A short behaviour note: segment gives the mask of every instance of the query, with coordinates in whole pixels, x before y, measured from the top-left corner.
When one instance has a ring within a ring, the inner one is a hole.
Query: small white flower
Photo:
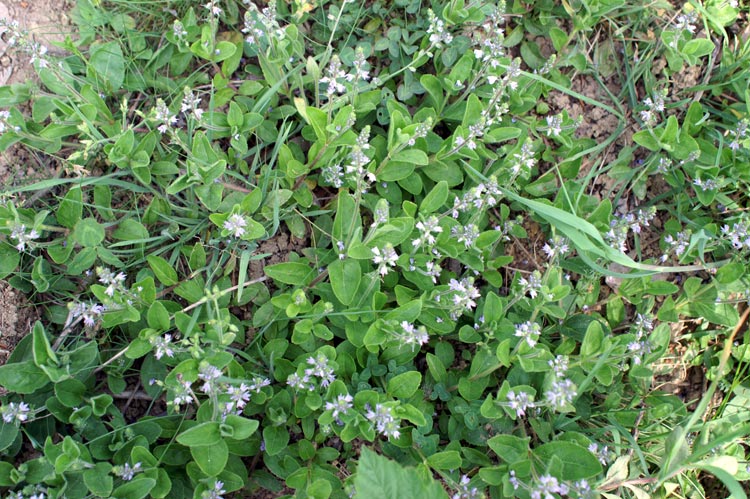
[[[398,260],[398,256],[395,250],[391,244],[388,243],[381,249],[377,247],[372,248],[373,262],[378,265],[378,272],[383,276],[387,275],[390,269],[389,267],[395,267]]]
[[[251,398],[250,389],[245,383],[241,383],[239,387],[231,386],[227,387],[227,394],[229,394],[232,401],[238,410],[244,408],[247,403]]]
[[[534,322],[528,321],[521,324],[516,325],[514,336],[522,338],[528,345],[528,346],[533,348],[536,344],[540,335],[541,331],[540,325]]]
[[[2,418],[5,423],[11,423],[15,422],[22,423],[27,420],[30,409],[29,405],[24,402],[14,403],[16,402],[11,402],[0,409],[0,414],[2,414]]]
[[[547,129],[547,136],[552,136],[556,137],[559,136],[562,130],[562,115],[555,115],[546,117]]]
[[[150,342],[155,348],[155,357],[158,361],[160,359],[165,355],[170,358],[174,357],[174,351],[171,346],[172,338],[172,334],[166,334],[163,336],[157,336],[151,337]]]
[[[246,233],[245,227],[247,227],[247,220],[241,215],[236,213],[229,216],[225,221],[223,225],[223,228],[233,233],[234,238],[240,238]]]
[[[18,224],[13,226],[11,230],[10,238],[17,240],[16,249],[19,251],[23,251],[28,243],[35,239],[40,238],[39,234],[34,228],[27,232],[25,224]]]
[[[212,0],[209,2],[202,6],[209,11],[212,16],[217,17],[221,15],[223,11],[218,5],[218,1],[216,0]]]
[[[425,344],[429,341],[429,335],[424,326],[415,327],[414,325],[406,321],[402,321],[400,325],[402,330],[401,339],[405,345],[410,345],[413,351],[416,346],[421,346]]]
[[[511,390],[507,394],[507,398],[509,402],[509,407],[515,411],[518,418],[525,416],[525,410],[531,407],[535,406],[528,393],[522,391],[517,393]]]
[[[224,482],[216,480],[213,488],[202,492],[201,497],[203,499],[223,499],[222,493],[223,494],[227,493],[223,488]]]
[[[353,397],[348,393],[345,395],[338,395],[334,402],[326,402],[325,406],[325,410],[329,410],[332,411],[332,417],[337,420],[341,414],[346,415],[353,406]]]
[[[129,481],[133,479],[136,474],[142,471],[142,466],[139,461],[132,466],[128,463],[121,466],[116,466],[112,468],[112,472],[124,480]]]

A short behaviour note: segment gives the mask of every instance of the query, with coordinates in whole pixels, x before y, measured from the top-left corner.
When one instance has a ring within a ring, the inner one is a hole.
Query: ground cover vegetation
[[[633,3],[622,0],[521,2],[393,0],[259,3],[228,0],[150,2],[79,0],[70,14],[77,27],[58,58],[11,22],[3,22],[4,40],[31,56],[40,81],[0,87],[0,149],[26,147],[57,165],[42,181],[5,184],[0,205],[0,276],[25,295],[39,318],[1,368],[0,484],[5,498],[219,498],[224,497],[551,498],[746,497],[741,481],[750,479],[747,455],[750,341],[747,330],[750,152],[750,50],[744,6],[727,0]],[[692,366],[705,377],[704,389],[681,397],[658,383],[665,371]]]

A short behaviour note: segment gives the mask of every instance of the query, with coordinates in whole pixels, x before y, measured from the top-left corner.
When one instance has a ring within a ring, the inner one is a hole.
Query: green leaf
[[[160,256],[150,255],[147,258],[148,262],[156,277],[160,282],[166,286],[171,286],[178,283],[177,273],[169,262]]]
[[[86,391],[86,386],[79,380],[71,378],[57,383],[54,386],[55,394],[60,403],[67,407],[72,408],[80,406],[83,401],[83,397]]]
[[[230,426],[233,430],[232,438],[236,440],[244,440],[251,436],[259,427],[259,422],[253,419],[249,419],[233,414],[229,414],[223,424]]]
[[[495,452],[499,458],[509,463],[513,463],[528,455],[530,437],[523,438],[512,435],[498,435],[491,438],[487,442],[488,446]]]
[[[111,497],[114,499],[142,499],[146,497],[156,484],[156,480],[152,478],[148,478],[142,476],[125,483],[114,490]]]
[[[730,262],[719,268],[715,277],[718,282],[722,284],[729,284],[736,281],[740,278],[745,275],[745,266],[738,262]]]
[[[177,442],[188,447],[216,445],[221,439],[220,426],[218,422],[206,422],[188,429],[177,436]]]
[[[6,487],[10,487],[15,485],[15,481],[11,477],[11,473],[15,472],[15,467],[11,464],[7,462],[0,461],[0,486]]]
[[[444,205],[447,200],[449,192],[447,182],[443,180],[437,183],[429,193],[425,197],[420,205],[420,213],[424,215],[432,213],[440,209]]]
[[[16,270],[20,262],[20,253],[13,247],[9,244],[0,241],[0,279],[4,279],[9,275]]]
[[[11,423],[0,422],[0,451],[3,451],[12,445],[15,441],[19,433],[19,428],[15,422]]]
[[[55,353],[52,349],[48,339],[45,333],[43,325],[40,321],[36,321],[32,330],[33,352],[34,363],[38,366],[52,364],[57,365],[59,361]]]
[[[357,261],[350,259],[341,260],[337,259],[328,266],[329,277],[333,291],[339,301],[344,305],[349,305],[354,298],[361,281],[362,276],[361,267]]]
[[[263,428],[263,441],[265,442],[266,452],[268,455],[273,456],[285,449],[289,441],[289,432],[285,426],[271,426]]]
[[[694,57],[702,57],[711,54],[716,47],[712,40],[705,38],[697,38],[688,41],[681,50],[684,55],[688,55]]]
[[[89,401],[94,415],[100,417],[104,415],[111,404],[112,404],[113,400],[112,396],[108,394],[101,394],[91,397],[90,401]]]
[[[122,50],[118,42],[113,41],[108,43],[91,45],[91,56],[89,60],[89,77],[95,77],[110,90],[118,90],[123,84],[125,76],[125,62]]]
[[[92,218],[86,218],[79,221],[75,226],[73,234],[73,237],[76,242],[82,246],[87,247],[96,247],[104,240],[105,236],[104,227]]]
[[[546,467],[553,459],[561,461],[562,469],[560,478],[564,480],[576,480],[590,478],[602,472],[602,467],[598,459],[590,452],[585,448],[571,442],[563,441],[554,441],[537,447],[533,452],[535,456],[543,462]]]
[[[167,331],[170,327],[170,316],[164,305],[160,301],[155,301],[149,308],[147,315],[148,326],[158,331]]]
[[[354,499],[405,499],[447,499],[448,496],[441,486],[431,477],[418,474],[413,468],[406,468],[395,462],[377,454],[367,448],[363,448],[354,480],[355,492]]]
[[[434,469],[439,470],[454,470],[459,469],[462,465],[462,460],[459,451],[442,451],[444,452],[439,452],[432,455],[427,458],[427,464]]]
[[[446,369],[440,358],[430,353],[427,353],[426,358],[427,363],[429,371],[433,378],[439,383],[444,381],[447,375]]]
[[[264,271],[268,277],[285,284],[298,285],[307,285],[312,279],[315,271],[309,265],[299,262],[285,262],[264,267]]]
[[[61,202],[56,213],[58,222],[65,227],[72,229],[78,222],[81,218],[82,214],[82,195],[80,187],[72,187],[67,193]]]
[[[31,394],[48,383],[49,379],[45,373],[30,360],[22,362],[13,363],[0,366],[0,386],[3,386],[6,390],[23,394]]]
[[[649,150],[653,152],[659,151],[661,149],[661,145],[657,139],[650,130],[642,130],[633,134],[633,141]]]
[[[109,463],[100,462],[95,465],[95,468],[84,471],[83,476],[84,483],[91,493],[100,497],[109,497],[113,489],[113,477],[109,474],[112,467]]]
[[[417,371],[408,371],[408,372],[395,376],[388,381],[386,391],[388,394],[396,398],[410,398],[416,392],[420,385],[422,380],[422,375]]]
[[[226,442],[220,438],[214,445],[193,446],[189,448],[193,458],[203,472],[210,476],[215,476],[222,472],[226,466],[229,455],[228,447]]]

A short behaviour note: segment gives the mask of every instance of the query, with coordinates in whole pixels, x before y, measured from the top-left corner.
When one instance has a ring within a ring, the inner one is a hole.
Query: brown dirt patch
[[[4,365],[8,357],[20,340],[31,330],[31,326],[36,316],[34,309],[30,306],[23,295],[14,289],[4,281],[0,281],[0,365]]]
[[[267,240],[261,242],[258,247],[256,254],[266,254],[267,256],[262,259],[249,261],[249,275],[250,279],[256,279],[264,276],[264,268],[265,266],[288,261],[290,252],[298,252],[308,247],[308,243],[307,238],[301,239],[292,235],[284,228],[280,228],[276,235]]]
[[[71,31],[70,20],[67,14],[74,4],[75,0],[1,0],[0,5],[0,19],[18,22],[21,29],[27,30],[32,39],[46,46],[49,54],[59,54],[63,52],[50,43],[64,41],[66,34]],[[20,146],[13,146],[0,154],[0,185],[16,185],[27,179],[41,178],[49,175],[48,169],[43,161],[38,161]],[[31,64],[29,55],[9,47],[4,38],[0,36],[0,85],[8,85],[36,80],[36,74]],[[0,26],[0,34],[4,31]]]

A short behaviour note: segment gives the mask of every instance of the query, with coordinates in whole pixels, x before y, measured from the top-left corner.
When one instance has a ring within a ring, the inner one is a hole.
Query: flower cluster
[[[415,347],[425,345],[429,340],[429,334],[424,326],[415,326],[407,321],[402,321],[400,324],[400,331],[398,334],[400,341],[403,345],[411,346],[412,351],[414,351]]]
[[[0,34],[2,34],[6,42],[10,47],[14,47],[29,55],[31,64],[35,64],[40,68],[46,68],[50,65],[47,56],[48,50],[46,46],[32,40],[27,31],[20,29],[20,24],[16,21],[9,21],[5,19],[0,19]]]
[[[204,110],[200,108],[201,98],[195,95],[191,88],[185,87],[183,93],[184,95],[181,104],[181,112],[186,115],[192,113],[196,120],[200,121],[203,115]]]
[[[430,34],[429,39],[431,47],[438,48],[442,47],[444,43],[446,45],[451,43],[454,37],[446,30],[444,21],[438,18],[431,9],[428,9],[427,15],[430,24],[427,30],[427,34]]]
[[[351,148],[349,155],[349,162],[345,167],[345,172],[362,193],[366,193],[371,183],[375,182],[376,178],[374,174],[366,170],[366,166],[371,162],[365,151],[370,149],[369,139],[370,137],[370,129],[369,125],[363,128],[359,134],[354,145]]]
[[[550,389],[545,392],[545,401],[550,408],[554,410],[563,410],[567,405],[572,403],[577,394],[577,387],[570,379],[562,378],[557,378],[552,383]]]
[[[157,129],[160,133],[165,134],[171,127],[177,123],[177,116],[170,111],[163,99],[157,99],[157,102],[155,106],[152,110],[153,120],[160,124]]]
[[[106,286],[104,293],[110,297],[114,297],[116,293],[127,293],[128,290],[124,283],[127,277],[123,272],[119,272],[116,274],[108,268],[104,267],[97,267],[96,272],[99,278],[99,282]]]
[[[557,235],[552,238],[544,245],[542,249],[547,257],[548,261],[551,261],[558,257],[566,255],[569,251],[569,247],[567,239],[563,237]]]
[[[703,179],[696,177],[693,181],[693,185],[699,188],[703,191],[707,191],[716,190],[720,188],[721,184],[720,180],[713,179],[711,178],[707,179]]]
[[[628,344],[628,350],[632,356],[634,364],[639,365],[643,362],[644,357],[652,352],[652,345],[648,337],[654,326],[652,320],[640,314],[637,314],[633,325],[635,339]]]
[[[627,239],[629,231],[640,235],[642,227],[648,227],[650,222],[656,214],[656,209],[653,207],[645,210],[640,209],[635,213],[629,213],[623,216],[615,216],[610,223],[610,229],[604,236],[613,247],[623,252],[628,252]]]
[[[398,260],[398,255],[393,247],[390,243],[386,243],[382,249],[377,247],[372,248],[373,260],[374,264],[378,265],[378,273],[382,276],[387,275],[392,268],[395,267]]]
[[[329,360],[322,352],[318,352],[315,356],[308,357],[306,361],[310,367],[305,369],[302,377],[296,373],[289,375],[287,379],[287,384],[297,390],[312,391],[316,389],[316,380],[322,389],[329,386],[336,378],[333,367],[329,364]]]
[[[8,122],[11,116],[9,111],[5,110],[0,110],[0,136],[7,131],[13,129],[11,130],[19,131],[21,127],[13,126]]]
[[[541,333],[541,326],[535,322],[528,321],[521,324],[516,324],[514,336],[521,338],[521,340],[526,342],[531,349],[536,345]]]
[[[10,238],[15,240],[17,243],[14,247],[19,251],[24,251],[27,245],[32,241],[39,238],[40,234],[35,229],[27,230],[27,227],[23,224],[16,224],[11,228]]]
[[[474,279],[469,277],[460,280],[452,279],[449,282],[449,288],[451,292],[451,303],[450,315],[452,319],[457,319],[463,312],[472,310],[476,305],[475,300],[481,296],[480,292],[474,285]],[[439,295],[437,299],[439,302]]]
[[[744,118],[738,122],[736,128],[733,130],[729,130],[728,133],[732,139],[729,146],[734,152],[741,148],[746,147],[747,140],[750,136],[748,133],[750,130],[750,119]]]
[[[208,14],[214,18],[218,18],[223,12],[223,9],[219,5],[219,0],[210,0],[202,6],[208,11]]]
[[[461,226],[455,226],[451,228],[451,235],[455,238],[457,242],[463,243],[466,249],[473,247],[473,245],[480,233],[479,229],[474,223]]]
[[[237,213],[233,213],[224,222],[222,226],[227,231],[232,234],[233,237],[239,239],[245,234],[248,223],[244,216]]]
[[[516,411],[516,416],[520,418],[525,416],[527,409],[535,407],[532,396],[524,391],[517,392],[513,390],[509,390],[506,396],[508,400],[508,405],[512,410]]]
[[[640,112],[641,119],[647,127],[655,125],[658,121],[659,114],[665,110],[665,100],[668,92],[666,88],[658,91],[654,92],[653,97],[647,97],[642,103],[647,107]]]
[[[608,447],[604,445],[600,445],[594,442],[592,442],[588,447],[589,452],[595,455],[602,464],[606,466],[610,460],[611,454]]]
[[[543,286],[541,271],[536,270],[531,272],[528,276],[519,278],[518,283],[522,288],[521,293],[524,295],[528,294],[532,299],[537,297],[541,291]]]
[[[112,469],[112,473],[124,480],[129,481],[133,479],[135,475],[143,471],[141,462],[137,462],[132,467],[128,462],[123,465],[115,466]]]
[[[47,495],[45,494],[46,490],[38,485],[32,487],[30,486],[25,487],[22,491],[13,492],[9,492],[7,496],[4,496],[8,499],[46,499]]]
[[[394,416],[392,407],[381,404],[376,404],[374,411],[370,406],[366,406],[367,411],[365,415],[366,419],[373,423],[374,427],[378,433],[388,438],[392,437],[397,439],[400,435],[400,419]]]
[[[746,219],[741,219],[736,222],[732,223],[731,228],[728,224],[724,224],[721,229],[721,232],[724,237],[729,240],[733,247],[738,250],[743,249],[750,249],[750,222]]]
[[[333,55],[324,75],[319,82],[327,85],[326,93],[329,99],[333,98],[337,94],[342,94],[346,92],[346,87],[343,82],[348,80],[347,76],[347,72],[343,69],[343,65],[338,55]]]
[[[332,411],[332,416],[334,419],[339,420],[339,416],[348,414],[349,410],[353,408],[353,397],[348,393],[344,395],[338,395],[333,402],[326,402],[325,407],[325,411]]]
[[[533,148],[532,140],[528,139],[521,144],[519,152],[513,154],[513,161],[510,170],[512,176],[515,177],[522,173],[529,173],[535,167],[537,162]]]
[[[437,242],[437,235],[443,232],[443,228],[439,224],[439,219],[433,215],[424,220],[416,223],[416,228],[419,232],[419,238],[412,240],[412,246],[415,248],[419,248],[426,245],[426,246],[431,247]]]
[[[174,19],[172,27],[172,31],[173,35],[177,42],[183,44],[188,45],[187,38],[188,32],[181,21],[177,19]]]
[[[477,33],[475,41],[474,56],[486,66],[489,72],[487,79],[488,83],[493,84],[497,81],[498,77],[495,71],[501,64],[501,60],[505,55],[505,35],[503,27],[504,21],[503,13],[504,5],[501,5],[494,8],[490,14],[488,19],[483,26],[483,30]]]
[[[561,482],[556,478],[550,475],[545,474],[540,476],[532,487],[530,493],[530,497],[533,499],[553,499],[556,497],[552,494],[566,494],[569,492],[569,488],[565,483]]]
[[[668,234],[664,236],[664,241],[667,245],[667,252],[661,257],[662,263],[669,259],[669,254],[674,254],[679,260],[685,253],[690,246],[691,233],[689,229],[677,232],[674,236]],[[750,243],[749,239],[747,243]]]
[[[223,489],[224,483],[217,480],[212,488],[202,492],[201,499],[223,499],[223,495],[227,491]]]
[[[14,403],[16,402],[11,402],[6,405],[0,407],[0,414],[5,423],[22,423],[27,421],[30,410],[29,405],[24,402]]]
[[[546,116],[547,132],[547,136],[558,137],[562,131],[563,118],[561,114]]]
[[[107,310],[106,306],[100,304],[90,303],[77,303],[72,305],[71,316],[74,319],[82,317],[85,326],[91,328],[95,327],[97,323],[101,318],[102,314]]]
[[[481,183],[465,192],[463,196],[454,198],[454,204],[451,211],[452,217],[457,219],[461,213],[466,213],[475,214],[477,210],[491,208],[497,205],[502,197],[502,193],[496,177],[492,176],[485,182]]]
[[[155,353],[154,355],[157,360],[160,360],[165,355],[170,358],[174,357],[174,350],[172,347],[172,334],[166,334],[162,336],[154,336],[150,338],[150,342],[155,349]]]
[[[481,490],[471,485],[471,481],[467,475],[462,475],[457,488],[457,492],[452,495],[450,499],[479,499],[485,497]]]
[[[697,11],[693,10],[692,11],[684,13],[679,14],[675,20],[672,27],[678,31],[688,31],[691,35],[695,33],[696,29],[696,24],[698,20],[698,15]]]
[[[244,15],[244,24],[241,31],[245,34],[245,41],[252,47],[258,47],[265,51],[268,47],[271,39],[281,40],[285,35],[285,31],[279,24],[276,18],[276,7],[275,2],[269,2],[269,5],[261,10],[256,6],[254,2],[245,0],[248,9]]]

